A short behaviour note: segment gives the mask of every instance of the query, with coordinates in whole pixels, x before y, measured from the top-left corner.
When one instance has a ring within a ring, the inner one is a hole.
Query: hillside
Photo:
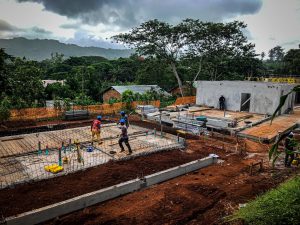
[[[122,57],[129,57],[133,50],[109,49],[94,47],[82,47],[72,44],[65,44],[60,42],[56,40],[40,39],[36,39],[32,40],[24,38],[14,38],[12,39],[0,39],[0,48],[4,48],[7,53],[13,56],[20,57],[25,57],[29,59],[40,61],[47,58],[51,58],[51,53],[62,53],[65,57],[76,56],[101,56],[106,58],[111,59]]]

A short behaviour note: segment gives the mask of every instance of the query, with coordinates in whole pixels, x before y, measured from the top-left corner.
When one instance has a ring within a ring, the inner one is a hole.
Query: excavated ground
[[[27,211],[61,201],[86,193],[110,186],[139,177],[150,174],[172,167],[176,166],[207,156],[208,154],[200,151],[194,154],[190,154],[179,150],[172,150],[174,151],[164,152],[134,159],[134,160],[115,162],[110,162],[106,164],[80,172],[38,182],[29,184],[19,185],[12,189],[5,189],[0,191],[0,211],[5,217]]]
[[[185,151],[176,150],[158,153],[143,157],[136,158],[128,161],[112,162],[80,172],[35,183],[20,185],[12,189],[5,189],[0,191],[0,216],[6,217],[41,207],[132,179],[146,175],[204,157],[211,153],[219,154],[220,158],[220,163],[143,190],[72,213],[48,222],[45,224],[219,224],[223,223],[224,216],[228,215],[238,208],[238,204],[246,202],[263,192],[273,187],[294,174],[297,170],[288,170],[284,169],[272,171],[267,164],[267,152],[252,153],[248,155],[241,155],[237,153],[226,152],[221,146],[217,148],[212,146],[220,141],[218,136],[216,140],[210,139],[204,139],[198,140],[196,136],[188,135],[187,147]],[[249,176],[249,166],[251,162],[256,162],[265,158],[265,168],[263,172],[255,171],[254,175]],[[153,129],[154,127],[159,128],[156,124],[141,122],[136,119],[131,123]],[[176,130],[164,127],[164,131],[176,134]]]
[[[237,155],[225,155],[220,152],[217,153],[222,155],[223,163],[211,166],[140,191],[129,194],[79,211],[45,223],[54,225],[61,224],[142,224],[188,224],[193,225],[224,224],[224,218],[238,208],[239,204],[245,203],[260,194],[274,187],[289,177],[296,173],[296,171],[287,170],[275,171],[265,168],[263,172],[257,172],[250,176],[248,171],[250,163],[258,160],[257,157],[246,159]],[[193,140],[189,144],[188,151],[197,151],[199,143]]]

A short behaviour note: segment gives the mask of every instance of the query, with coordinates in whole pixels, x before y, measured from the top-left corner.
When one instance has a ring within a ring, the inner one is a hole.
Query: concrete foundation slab
[[[184,144],[184,140],[175,136],[146,129],[133,125],[129,127],[129,142],[133,152],[130,156],[123,142],[126,152],[120,152],[120,147],[118,142],[120,130],[115,124],[103,126],[101,133],[102,144],[95,143],[91,143],[90,127],[78,128],[39,133],[36,137],[36,134],[24,135],[23,140],[23,145],[20,145],[20,140],[18,136],[12,136],[7,139],[3,138],[5,145],[9,145],[11,150],[23,154],[5,155],[0,158],[0,188],[28,181],[35,181],[63,175],[96,166],[107,162],[110,160],[127,160],[134,157],[145,155],[160,151],[183,148]],[[44,167],[54,164],[58,164],[66,157],[68,161],[62,165],[64,170],[56,174],[45,171]],[[30,140],[37,148],[30,151],[25,147],[30,147]],[[79,141],[78,152],[74,139]],[[61,158],[59,158],[59,150],[63,144],[64,146],[61,151]],[[92,153],[87,150],[91,147],[93,148]],[[41,148],[38,152],[38,145],[39,141]],[[9,162],[13,162],[10,167],[8,164]],[[0,153],[1,151],[1,141],[0,143]]]
[[[267,121],[263,123],[253,127],[247,129],[238,133],[238,136],[243,137],[245,137],[256,141],[260,141],[271,142],[275,140],[276,136],[280,133],[284,133],[290,130],[291,130],[297,126],[297,124],[300,124],[300,109],[296,109],[293,114],[287,115],[283,115],[275,118],[272,123],[272,125],[270,121]]]

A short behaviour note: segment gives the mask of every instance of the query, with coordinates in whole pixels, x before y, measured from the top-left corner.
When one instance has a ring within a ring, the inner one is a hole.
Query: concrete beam
[[[44,207],[17,215],[6,218],[4,224],[11,225],[35,224],[43,222],[90,206],[103,202],[107,200],[112,199],[149,186],[174,178],[199,169],[210,165],[217,162],[218,158],[216,155],[210,155],[208,157],[194,161],[175,167],[147,176],[142,179],[135,179],[93,192],[89,193],[64,201]]]
[[[194,161],[175,167],[156,173],[146,176],[145,175],[146,186],[150,186],[171,179],[185,174],[199,169],[210,165],[216,162],[217,162],[217,157],[210,156],[205,158]]]

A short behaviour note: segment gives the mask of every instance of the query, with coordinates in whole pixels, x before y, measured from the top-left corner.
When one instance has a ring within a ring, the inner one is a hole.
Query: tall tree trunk
[[[193,80],[193,84],[195,82],[202,69],[202,56],[199,63],[199,67],[198,71]]]
[[[182,82],[177,72],[175,64],[172,62],[170,64],[172,68],[174,74],[177,80],[178,84],[181,94],[182,98],[184,96],[183,93],[182,86]]]

